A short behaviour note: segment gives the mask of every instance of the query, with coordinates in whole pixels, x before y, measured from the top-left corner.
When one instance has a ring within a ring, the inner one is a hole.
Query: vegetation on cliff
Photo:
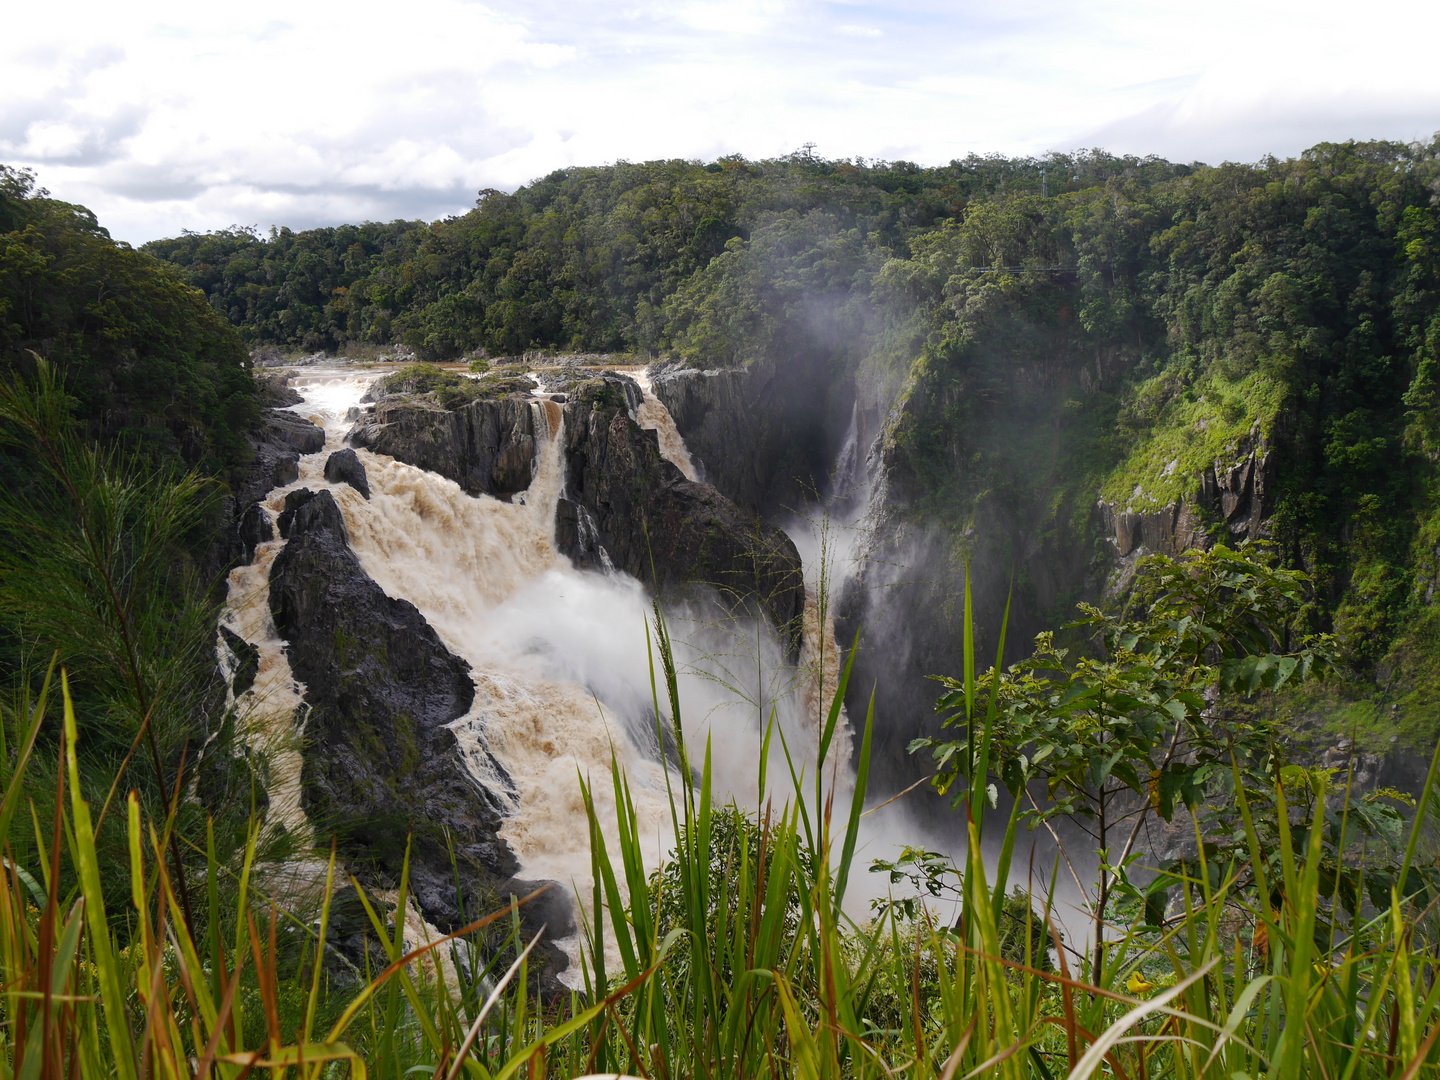
[[[76,416],[92,439],[121,441],[150,458],[200,467],[221,474],[248,459],[245,431],[258,415],[257,394],[241,339],[194,288],[163,262],[111,239],[88,209],[51,199],[30,174],[0,165],[0,364],[7,372],[33,373],[37,355],[63,371]]]

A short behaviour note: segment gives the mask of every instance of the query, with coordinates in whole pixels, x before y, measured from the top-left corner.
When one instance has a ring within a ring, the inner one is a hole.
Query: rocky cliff
[[[527,894],[534,885],[513,880],[518,865],[507,844],[497,835],[508,794],[482,788],[463,764],[455,735],[447,725],[468,712],[475,694],[467,663],[448,652],[413,604],[388,597],[366,573],[350,548],[341,510],[328,490],[315,494],[302,490],[287,498],[286,544],[270,570],[270,604],[293,673],[304,685],[309,714],[305,726],[302,806],[321,832],[335,832],[341,856],[370,883],[396,883],[409,845],[411,890],[423,915],[442,930],[452,930],[489,911],[512,893]],[[542,984],[553,988],[553,976],[565,966],[564,954],[547,945],[540,972]],[[547,913],[552,937],[574,932],[562,904]]]
[[[530,486],[538,460],[539,440],[563,433],[567,486],[557,510],[556,546],[582,568],[615,569],[631,574],[662,595],[678,595],[697,587],[711,587],[728,603],[759,603],[796,649],[804,598],[803,570],[794,544],[781,530],[744,511],[710,484],[689,481],[661,455],[656,434],[639,426],[635,414],[643,398],[639,386],[627,376],[581,368],[550,375],[543,393],[530,380],[500,379],[465,380],[446,397],[450,384],[437,375],[427,387],[408,379],[388,379],[373,392],[374,401],[349,436],[352,443],[451,478],[471,493],[508,497]]]
[[[830,471],[843,438],[854,399],[853,387],[830,372],[815,372],[810,366],[766,360],[741,369],[697,370],[676,365],[659,365],[650,369],[651,390],[670,412],[692,456],[702,467],[704,479],[740,506],[772,516],[795,511],[826,493]]]
[[[1268,537],[1268,519],[1274,509],[1275,457],[1257,425],[1229,460],[1217,459],[1200,472],[1191,496],[1175,500],[1157,510],[1140,513],[1102,500],[1098,505],[1105,534],[1113,539],[1118,555],[1125,557],[1140,549],[1172,555],[1192,547],[1208,547],[1219,538],[1231,544]]]
[[[221,526],[208,557],[208,569],[217,576],[227,567],[252,561],[256,545],[273,538],[272,526],[258,504],[273,488],[291,483],[299,478],[299,456],[317,452],[325,446],[324,432],[312,422],[285,408],[271,408],[264,411],[259,421],[250,432],[251,462],[221,505]],[[262,388],[269,400],[287,404],[298,403],[298,396],[280,380],[263,381]]]
[[[508,497],[527,488],[533,476],[537,437],[547,437],[544,418],[531,394],[537,384],[525,377],[467,380],[457,376],[413,375],[403,371],[382,381],[367,397],[374,403],[349,438],[354,444],[453,479],[468,493]]]

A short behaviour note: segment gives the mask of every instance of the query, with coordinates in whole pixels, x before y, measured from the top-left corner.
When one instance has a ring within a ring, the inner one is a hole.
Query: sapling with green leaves
[[[939,680],[947,687],[936,704],[948,727],[964,727],[965,739],[925,738],[912,743],[912,752],[930,749],[937,772],[933,783],[942,794],[960,782],[956,805],[985,789],[992,773],[1025,808],[1033,829],[1066,815],[1090,832],[1100,857],[1091,903],[1094,936],[1090,978],[1101,982],[1105,964],[1105,931],[1114,893],[1139,896],[1128,876],[1145,823],[1155,814],[1168,823],[1182,806],[1197,812],[1208,793],[1227,785],[1232,754],[1263,769],[1275,767],[1275,730],[1263,719],[1218,709],[1223,699],[1296,684],[1319,675],[1332,663],[1335,642],[1326,634],[1292,642],[1288,624],[1305,597],[1306,575],[1273,564],[1259,544],[1235,550],[1218,545],[1173,556],[1153,555],[1142,561],[1126,608],[1112,613],[1090,604],[1079,605],[1084,617],[1067,628],[1085,630],[1099,647],[1093,653],[1060,646],[1052,632],[1040,633],[1030,657],[976,681],[994,721],[987,725],[988,769],[969,765],[974,688],[950,677]],[[1043,784],[1043,801],[1033,790]]]

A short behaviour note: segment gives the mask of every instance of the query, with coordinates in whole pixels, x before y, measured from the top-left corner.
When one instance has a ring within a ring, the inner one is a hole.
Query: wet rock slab
[[[335,835],[341,857],[367,881],[397,882],[404,865],[408,841],[412,892],[424,916],[442,930],[452,931],[508,901],[508,893],[525,884],[512,882],[519,865],[498,832],[509,794],[483,788],[463,765],[456,737],[447,725],[469,712],[475,693],[468,663],[450,653],[413,604],[386,596],[351,552],[341,511],[330,490],[292,492],[287,499],[287,545],[276,558],[270,574],[270,604],[294,676],[305,685],[307,706],[301,804],[321,837]],[[540,968],[542,988],[567,964],[564,955],[546,943]]]

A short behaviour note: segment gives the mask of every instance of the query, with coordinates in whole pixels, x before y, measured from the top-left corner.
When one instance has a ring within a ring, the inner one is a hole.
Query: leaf
[[[1178,722],[1183,722],[1189,714],[1190,711],[1185,702],[1181,701],[1178,696],[1163,704],[1162,708],[1174,718]]]
[[[1001,778],[1011,795],[1018,798],[1027,777],[1027,771],[1024,764],[1024,755],[1019,757],[1007,759],[1003,764],[1000,771]]]
[[[1279,690],[1296,670],[1299,663],[1298,658],[1291,656],[1280,656],[1268,658],[1274,660],[1274,666],[1265,685],[1272,690]]]

